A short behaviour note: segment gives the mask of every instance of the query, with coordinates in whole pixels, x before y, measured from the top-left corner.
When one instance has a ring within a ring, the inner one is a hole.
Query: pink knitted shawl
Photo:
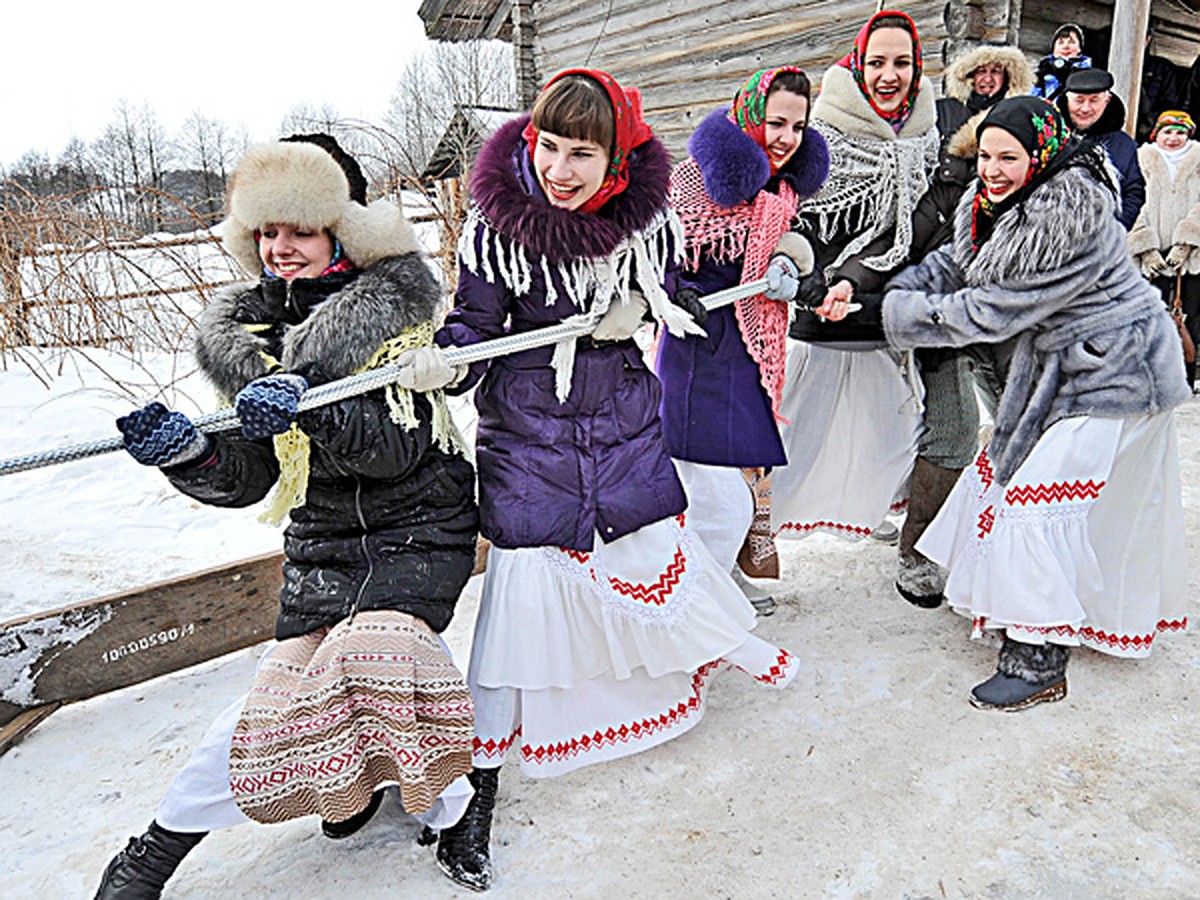
[[[780,181],[777,194],[762,189],[754,199],[729,207],[719,206],[706,193],[700,168],[690,157],[674,169],[670,180],[669,199],[683,226],[685,263],[688,269],[696,272],[704,255],[721,263],[742,259],[741,285],[762,278],[770,258],[781,236],[788,231],[798,209],[799,197],[785,181]],[[778,411],[784,385],[788,320],[788,304],[758,294],[735,302],[735,315],[747,352],[759,368],[760,380],[770,399],[775,416],[782,421]]]

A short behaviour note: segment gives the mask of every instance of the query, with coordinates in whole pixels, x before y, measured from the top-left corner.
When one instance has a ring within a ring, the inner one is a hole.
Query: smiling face
[[[603,183],[609,164],[609,153],[599,144],[593,141],[568,138],[543,131],[538,134],[533,160],[536,177],[550,204],[568,210],[576,210],[594,196]]]
[[[807,98],[783,89],[768,94],[765,109],[765,133],[766,149],[773,171],[779,171],[795,153],[803,141],[805,127],[808,119],[809,105]]]
[[[1167,126],[1159,129],[1155,138],[1155,143],[1164,150],[1173,151],[1180,149],[1185,145],[1188,139],[1188,134],[1185,128],[1177,126]]]
[[[284,223],[270,223],[261,230],[259,241],[259,255],[267,271],[289,282],[297,278],[317,278],[330,266],[334,252],[334,242],[328,231],[321,229],[311,229]]]
[[[1088,129],[1098,121],[1110,101],[1111,93],[1107,91],[1096,93],[1076,93],[1068,91],[1066,96],[1069,113],[1072,125],[1077,129],[1082,130]]]
[[[978,67],[972,74],[972,87],[976,94],[989,97],[994,95],[1004,87],[1005,77],[1005,69],[999,63],[987,63]]]
[[[1013,135],[1001,128],[989,126],[980,137],[977,161],[977,171],[984,184],[989,201],[997,202],[1024,186],[1031,162],[1031,156]]]
[[[1073,31],[1066,31],[1054,41],[1053,55],[1062,58],[1068,59],[1076,57],[1080,55],[1082,49],[1078,38]]]
[[[914,70],[914,52],[912,36],[905,29],[886,27],[872,32],[867,41],[863,64],[865,84],[868,95],[877,108],[884,113],[892,113],[899,109],[907,96],[912,83]]]

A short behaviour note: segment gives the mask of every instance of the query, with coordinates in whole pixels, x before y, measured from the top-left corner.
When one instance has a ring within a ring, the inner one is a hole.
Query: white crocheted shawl
[[[829,268],[835,269],[895,225],[893,244],[884,252],[859,261],[866,267],[885,272],[906,261],[912,237],[911,212],[926,189],[937,162],[939,143],[932,86],[923,80],[912,115],[898,133],[871,109],[848,68],[835,65],[825,72],[821,91],[812,108],[812,124],[828,142],[830,161],[829,178],[817,194],[805,201],[801,214],[816,227],[815,236],[821,243],[833,243],[853,234]]]

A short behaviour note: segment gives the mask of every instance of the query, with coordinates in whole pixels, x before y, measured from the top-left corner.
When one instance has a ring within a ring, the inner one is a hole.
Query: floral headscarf
[[[859,31],[856,37],[853,50],[839,61],[838,65],[850,70],[861,92],[874,112],[886,121],[897,134],[912,114],[920,87],[920,83],[923,67],[920,42],[914,21],[905,13],[895,10],[883,10],[870,18]],[[913,47],[913,75],[907,94],[897,109],[891,112],[883,112],[871,98],[866,85],[865,74],[865,62],[867,45],[874,23],[883,18],[900,20],[911,35]]]
[[[653,132],[643,118],[641,94],[637,88],[622,88],[611,75],[600,70],[578,68],[561,71],[547,82],[543,91],[566,76],[585,76],[599,83],[605,90],[613,107],[614,119],[614,144],[605,178],[597,192],[578,209],[583,213],[596,213],[610,200],[625,190],[628,185],[628,171],[630,152],[653,138]],[[532,159],[537,144],[538,134],[531,121],[523,133]]]
[[[766,127],[765,123],[767,99],[770,88],[776,77],[783,73],[790,72],[802,75],[806,74],[802,68],[794,65],[787,65],[774,68],[760,70],[749,77],[736,94],[728,114],[729,121],[736,125],[760,147],[766,151]],[[774,161],[768,154],[768,158],[773,172],[777,169]]]
[[[977,128],[976,135],[981,137],[985,129],[992,127],[1000,128],[1013,136],[1030,155],[1031,162],[1024,181],[1020,187],[997,204],[989,199],[982,179],[978,179],[972,210],[972,244],[977,251],[990,235],[991,227],[999,213],[1024,199],[1037,185],[1064,166],[1081,146],[1080,139],[1070,131],[1065,118],[1055,105],[1040,97],[1023,96],[1005,99],[993,107]]]

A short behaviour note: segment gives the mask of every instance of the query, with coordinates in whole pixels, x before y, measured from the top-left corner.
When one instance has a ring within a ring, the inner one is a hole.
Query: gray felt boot
[[[973,689],[969,700],[976,708],[1018,711],[1045,702],[1054,702],[1065,698],[1067,691],[1065,672],[1070,653],[1070,647],[1055,644],[1033,645],[1013,641],[1006,636],[1001,647],[996,674]]]

